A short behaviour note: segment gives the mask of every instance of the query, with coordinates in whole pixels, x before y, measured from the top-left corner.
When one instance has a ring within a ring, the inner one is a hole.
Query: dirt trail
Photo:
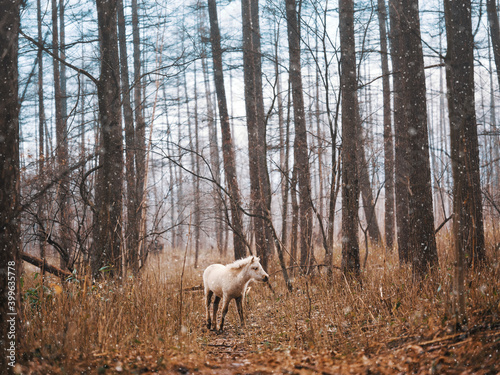
[[[186,369],[186,373],[211,374],[270,374],[274,373],[293,374],[463,374],[500,374],[500,325],[473,328],[469,333],[443,334],[431,339],[412,337],[403,337],[383,343],[374,343],[362,351],[347,356],[325,350],[285,350],[281,351],[269,350],[259,351],[251,347],[245,340],[245,334],[230,326],[223,334],[210,333],[210,339],[206,346],[208,360],[194,371]]]

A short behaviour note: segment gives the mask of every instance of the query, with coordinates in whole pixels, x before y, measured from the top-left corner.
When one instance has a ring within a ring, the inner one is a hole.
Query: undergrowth
[[[63,282],[46,275],[44,281],[38,273],[26,271],[23,277],[24,336],[22,349],[24,362],[37,359],[71,367],[71,363],[104,357],[145,355],[154,357],[159,365],[166,359],[176,355],[190,357],[203,361],[209,355],[208,347],[217,335],[205,328],[205,310],[202,291],[192,287],[201,286],[203,268],[218,260],[217,253],[201,258],[199,269],[193,269],[189,258],[184,271],[181,253],[168,252],[151,257],[147,269],[138,277],[92,283],[87,279]],[[271,264],[273,292],[262,284],[254,283],[245,300],[246,328],[240,328],[234,301],[230,306],[226,329],[252,352],[305,350],[314,352],[328,351],[335,355],[346,355],[359,351],[376,351],[378,347],[414,338],[430,340],[440,335],[452,335],[453,319],[449,312],[453,274],[452,257],[446,248],[440,252],[440,267],[419,283],[412,282],[411,269],[398,265],[397,254],[386,254],[382,248],[371,248],[367,269],[363,269],[359,282],[348,282],[340,272],[336,270],[330,282],[322,272],[307,277],[294,275],[294,292],[288,294],[276,261]],[[466,278],[466,300],[469,331],[484,325],[500,323],[500,277],[499,258],[494,246],[489,246],[486,268],[470,271]],[[184,289],[181,297],[181,276]]]

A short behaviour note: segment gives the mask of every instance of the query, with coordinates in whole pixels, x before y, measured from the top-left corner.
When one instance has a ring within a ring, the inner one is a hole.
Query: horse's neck
[[[247,285],[251,278],[246,271],[247,270],[243,270],[238,274],[237,278],[238,280],[243,286],[244,287]]]

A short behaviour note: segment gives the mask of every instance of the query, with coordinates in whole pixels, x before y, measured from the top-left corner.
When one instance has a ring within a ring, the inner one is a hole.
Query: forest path
[[[312,349],[308,350],[295,349],[287,350],[266,350],[258,343],[250,343],[252,334],[229,325],[223,333],[209,332],[209,339],[205,346],[208,359],[203,366],[193,372],[187,369],[185,373],[212,374],[367,374],[500,374],[500,322],[492,325],[477,326],[465,333],[449,333],[441,332],[433,338],[417,337],[407,337],[393,338],[383,343],[373,342],[363,350],[349,355],[341,355],[333,351]]]

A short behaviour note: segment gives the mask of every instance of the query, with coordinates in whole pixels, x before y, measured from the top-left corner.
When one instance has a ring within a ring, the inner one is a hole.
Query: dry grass
[[[49,277],[44,282],[46,289],[40,286],[41,277],[29,271],[24,274],[24,324],[23,364],[36,371],[37,366],[63,369],[62,373],[84,372],[92,373],[107,367],[129,371],[142,367],[158,370],[170,368],[172,363],[189,363],[193,369],[225,353],[223,349],[232,346],[231,353],[241,357],[248,353],[287,353],[299,350],[309,353],[328,353],[332,356],[345,356],[355,352],[376,352],[409,340],[431,340],[451,333],[452,320],[448,312],[453,271],[447,251],[441,251],[441,268],[419,285],[412,284],[410,269],[399,268],[395,253],[387,257],[381,249],[371,249],[368,268],[362,272],[361,283],[350,283],[337,271],[330,286],[323,275],[295,278],[293,294],[287,293],[279,271],[271,278],[275,294],[261,284],[254,284],[246,302],[247,328],[239,329],[235,305],[230,305],[225,334],[219,336],[206,330],[204,323],[203,291],[184,291],[181,302],[180,286],[182,270],[182,254],[169,253],[151,257],[148,268],[140,278],[129,278],[120,282],[108,281],[92,285],[83,282],[64,283],[62,292],[56,287],[60,282]],[[466,288],[469,329],[500,323],[500,273],[498,252],[490,245],[488,268],[468,276]],[[216,260],[216,253],[201,259],[201,268],[193,270],[189,258],[183,277],[184,287],[200,286],[202,269]],[[276,261],[271,272],[280,270]]]

